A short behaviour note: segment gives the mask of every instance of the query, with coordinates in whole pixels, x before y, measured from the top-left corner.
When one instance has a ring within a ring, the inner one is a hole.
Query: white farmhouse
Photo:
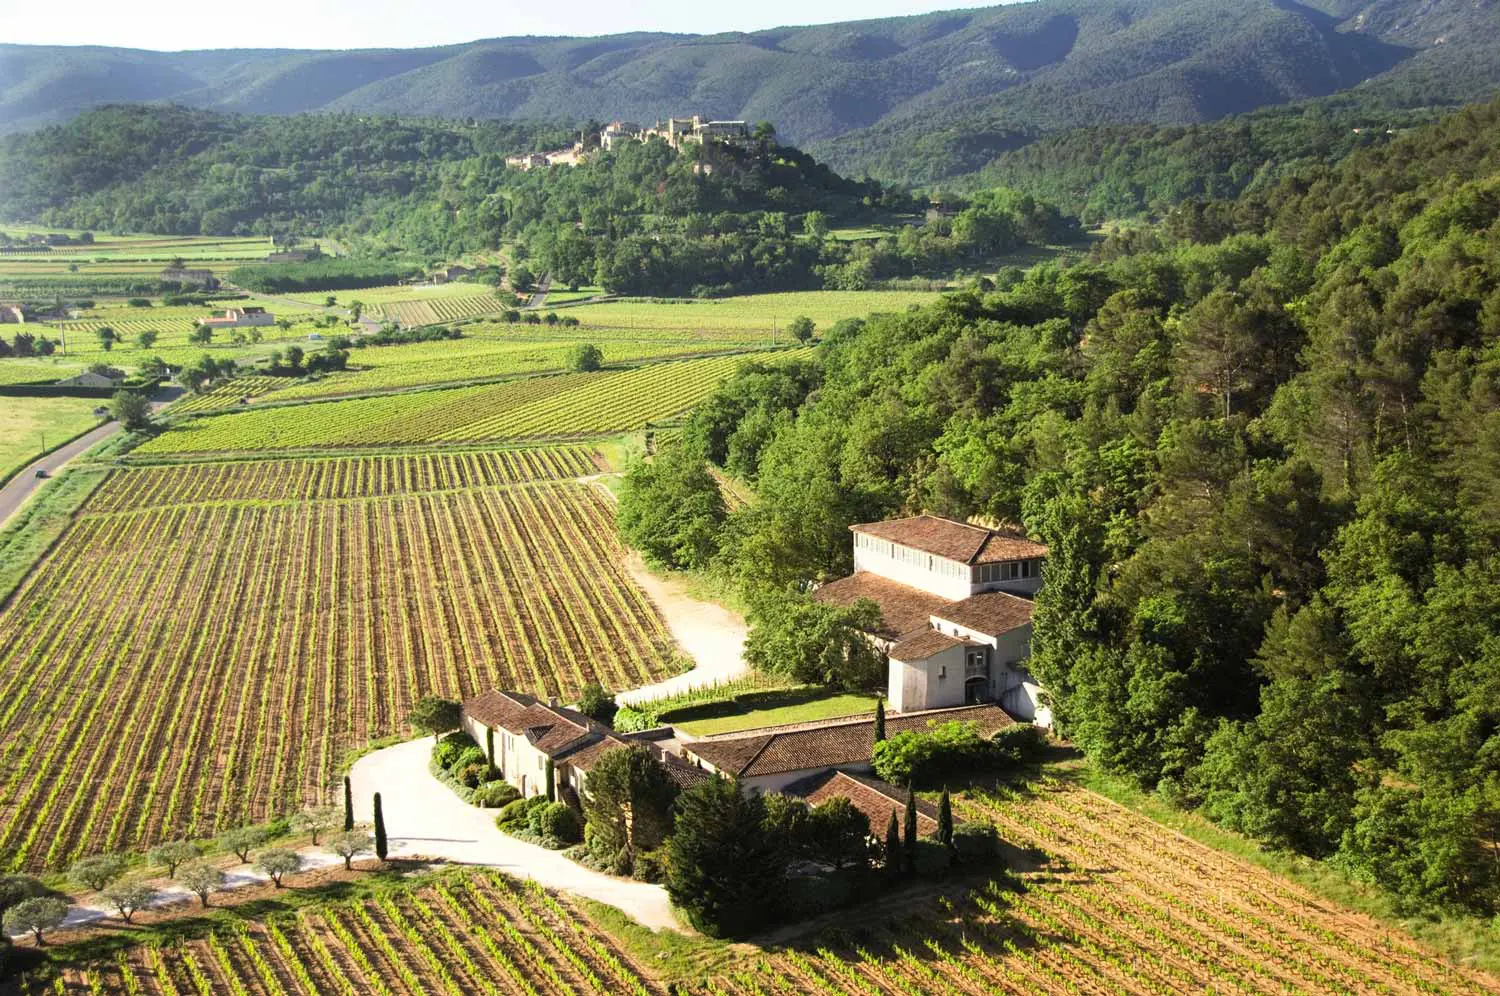
[[[269,326],[275,323],[274,315],[261,306],[228,307],[219,314],[200,320],[199,324],[213,328],[224,328]]]
[[[855,574],[817,589],[816,600],[845,605],[868,598],[880,606],[883,618],[880,630],[869,635],[889,656],[887,696],[893,709],[901,713],[997,702],[1013,715],[1048,727],[1051,715],[1041,701],[1041,690],[1025,668],[1030,644],[1033,594],[1039,589],[1047,548],[1015,532],[990,529],[928,514],[904,519],[853,526]]]

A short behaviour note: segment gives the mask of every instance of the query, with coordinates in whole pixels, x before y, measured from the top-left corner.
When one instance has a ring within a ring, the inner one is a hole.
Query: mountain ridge
[[[890,176],[889,158],[936,154],[936,176],[974,171],[1009,146],[974,134],[1035,135],[1070,127],[1119,123],[1192,124],[1259,107],[1321,96],[1400,75],[1410,66],[1422,92],[1447,102],[1475,99],[1500,80],[1500,2],[1492,0],[1034,0],[1028,3],[820,25],[701,35],[647,31],[582,39],[563,36],[502,37],[421,49],[218,49],[169,53],[101,47],[0,45],[0,132],[34,129],[108,102],[164,103],[252,114],[335,112],[566,122],[620,118],[647,121],[675,113],[774,121],[784,136],[844,169]],[[973,148],[945,148],[927,137],[951,128]]]

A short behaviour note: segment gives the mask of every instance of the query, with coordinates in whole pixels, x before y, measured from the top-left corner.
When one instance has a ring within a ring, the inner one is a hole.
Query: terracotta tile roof
[[[829,771],[814,775],[787,786],[784,794],[799,796],[811,806],[816,806],[835,798],[846,798],[869,819],[872,836],[880,837],[884,832],[894,811],[899,822],[905,819],[905,791],[877,779],[858,776],[841,771]],[[938,828],[937,807],[918,798],[917,803],[918,836],[927,837],[935,835]]]
[[[947,518],[929,515],[850,526],[851,530],[966,564],[982,564],[1047,556],[1047,548],[1026,538],[1018,532],[993,530]]]
[[[932,612],[935,617],[987,635],[996,637],[1031,623],[1035,603],[1027,599],[1003,592],[982,592]]]
[[[907,662],[925,660],[943,651],[958,646],[973,645],[973,641],[967,640],[944,634],[934,629],[913,632],[889,649],[889,655],[892,659]]]
[[[557,758],[607,731],[576,711],[562,707],[548,705],[527,694],[492,690],[462,703],[463,713],[486,726],[525,736],[541,753]]]
[[[871,717],[735,733],[684,743],[685,752],[713,766],[716,770],[739,777],[754,777],[869,763],[873,752],[874,721]],[[1016,722],[995,704],[886,715],[887,734],[926,730],[929,724],[956,721],[977,723],[982,736],[988,736]]]
[[[811,594],[815,601],[847,606],[862,598],[867,598],[878,603],[882,612],[882,623],[875,635],[894,640],[915,630],[928,628],[930,615],[953,603],[949,600],[887,579],[871,572],[862,572],[825,584]]]

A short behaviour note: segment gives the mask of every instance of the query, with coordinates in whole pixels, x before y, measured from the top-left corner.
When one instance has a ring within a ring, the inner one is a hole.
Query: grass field
[[[261,996],[326,993],[425,996],[430,993],[649,996],[663,992],[576,906],[565,899],[497,874],[473,872],[432,877],[414,886],[373,890],[356,898],[309,903],[296,912],[260,920],[225,910],[213,921],[214,927],[166,943],[134,945],[111,959],[65,971],[60,986],[32,992],[144,994],[150,996],[220,993]]]
[[[92,414],[95,408],[104,403],[98,399],[31,397],[0,397],[0,477],[35,458],[48,446],[55,446],[97,424],[99,420]]]
[[[581,305],[566,309],[566,315],[578,318],[584,326],[624,329],[650,329],[699,332],[712,331],[742,334],[750,332],[770,334],[777,329],[785,342],[787,324],[796,317],[807,316],[823,331],[842,318],[862,317],[873,312],[891,312],[933,302],[940,295],[924,292],[884,292],[810,291],[739,296],[720,299],[666,303],[634,300]]]
[[[331,783],[347,750],[404,730],[408,707],[426,693],[462,698],[496,686],[570,698],[590,679],[618,689],[648,683],[670,672],[673,655],[664,623],[625,570],[608,503],[586,484],[510,482],[571,471],[580,463],[572,450],[541,462],[475,461],[469,454],[305,467],[248,462],[205,469],[201,484],[174,468],[116,471],[0,611],[0,853],[9,867],[57,868],[82,852],[135,849],[162,838],[197,836],[337,798]]]
[[[697,403],[743,361],[739,355],[654,364],[630,370],[535,378],[493,385],[307,404],[187,420],[136,449],[142,455],[321,448],[568,437],[624,431],[675,415]]]

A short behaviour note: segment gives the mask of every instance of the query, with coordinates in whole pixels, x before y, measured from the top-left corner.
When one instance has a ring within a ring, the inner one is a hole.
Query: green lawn
[[[55,446],[97,424],[92,409],[106,402],[98,399],[33,397],[0,397],[0,477],[35,458],[47,447]]]
[[[661,721],[675,726],[692,736],[704,736],[765,727],[840,718],[873,713],[878,696],[871,693],[831,693],[819,688],[801,688],[741,695],[737,701],[690,707],[659,715]]]

